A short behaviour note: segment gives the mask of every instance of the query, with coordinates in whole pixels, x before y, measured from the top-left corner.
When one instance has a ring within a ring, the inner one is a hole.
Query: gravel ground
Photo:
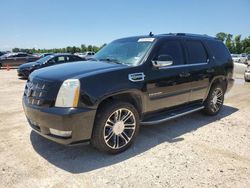
[[[250,122],[248,118],[250,109],[250,83],[245,83],[241,78],[236,80],[236,84],[226,97],[225,104],[220,114],[215,117],[210,117],[203,115],[199,112],[159,125],[142,127],[138,138],[133,146],[128,150],[118,155],[109,155],[99,152],[87,145],[71,147],[64,146],[51,142],[32,132],[26,120],[22,110],[21,99],[25,82],[24,80],[17,79],[15,70],[8,71],[0,70],[1,83],[0,88],[0,158],[0,187],[116,187],[214,187],[250,187]]]

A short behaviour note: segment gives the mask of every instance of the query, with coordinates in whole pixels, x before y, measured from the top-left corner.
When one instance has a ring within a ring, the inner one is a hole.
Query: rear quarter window
[[[215,59],[219,61],[220,62],[228,62],[226,61],[231,60],[231,56],[229,51],[226,46],[222,42],[218,41],[206,41],[206,43],[208,47]]]

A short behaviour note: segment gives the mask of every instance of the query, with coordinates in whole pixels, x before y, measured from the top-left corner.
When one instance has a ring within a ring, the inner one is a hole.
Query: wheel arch
[[[227,90],[228,81],[226,76],[217,76],[213,78],[210,83],[205,96],[204,101],[207,99],[209,93],[212,86],[216,84],[221,84],[225,93],[226,89]]]
[[[117,92],[107,96],[103,97],[98,104],[97,109],[97,111],[105,104],[109,103],[113,101],[120,101],[127,102],[131,104],[135,107],[138,112],[140,117],[142,116],[143,108],[144,110],[143,101],[143,97],[140,91],[134,90],[129,90],[131,91],[127,91]]]

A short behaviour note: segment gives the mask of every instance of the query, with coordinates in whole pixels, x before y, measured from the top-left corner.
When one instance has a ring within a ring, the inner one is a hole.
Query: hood
[[[23,69],[30,68],[30,67],[40,65],[36,62],[28,62],[30,63],[26,63],[19,66],[19,69]]]
[[[94,61],[79,61],[81,62],[66,63],[58,65],[48,67],[40,69],[35,71],[30,75],[30,79],[33,79],[34,77],[47,80],[54,80],[63,81],[67,79],[73,78],[77,78],[79,79],[88,75],[91,75],[98,72],[103,72],[116,69],[120,69],[128,67],[126,65],[111,63],[112,62]]]

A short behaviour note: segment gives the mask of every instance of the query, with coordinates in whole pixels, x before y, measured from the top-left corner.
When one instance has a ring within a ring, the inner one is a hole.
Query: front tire
[[[126,150],[134,141],[139,131],[139,115],[137,111],[133,105],[129,103],[125,102],[114,101],[114,102],[103,104],[98,110],[94,126],[91,142],[92,145],[99,150],[109,153],[116,154]]]
[[[205,107],[203,111],[204,111],[205,114],[213,116],[213,115],[217,115],[221,109],[223,105],[224,101],[224,96],[225,92],[221,84],[216,84],[211,87],[208,97],[204,103]]]

